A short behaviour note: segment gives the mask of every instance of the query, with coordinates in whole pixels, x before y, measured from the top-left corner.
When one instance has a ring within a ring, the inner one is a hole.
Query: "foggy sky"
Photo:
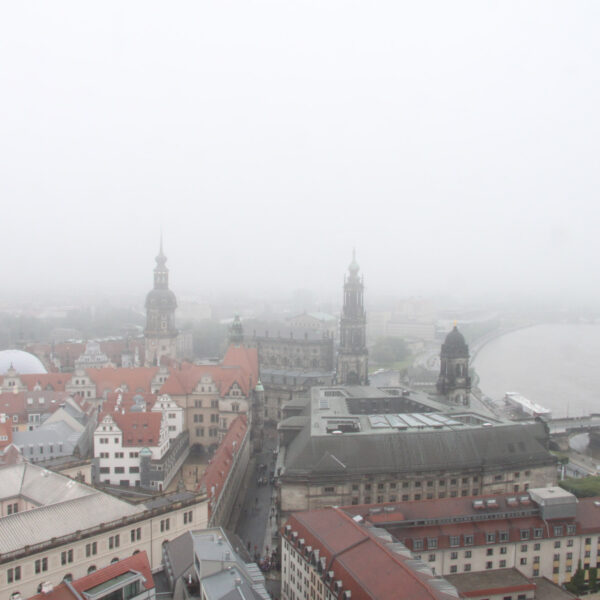
[[[2,228],[3,286],[12,291],[76,290],[145,291],[150,288],[161,227],[174,291],[202,296],[212,290],[278,291],[301,288],[337,294],[354,245],[370,293],[524,294],[598,299],[600,120],[600,5],[596,2],[408,2],[346,1],[58,2],[14,1],[0,6],[0,183]]]

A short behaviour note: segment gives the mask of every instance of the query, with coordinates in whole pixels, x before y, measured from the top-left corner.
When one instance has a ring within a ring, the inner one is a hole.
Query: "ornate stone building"
[[[353,251],[353,258],[349,268],[349,273],[344,282],[344,298],[340,324],[340,341],[337,362],[337,383],[344,385],[368,385],[368,351],[366,345],[366,316],[363,299],[364,293],[364,285],[362,276],[359,276],[359,268]]]
[[[177,343],[178,331],[175,326],[175,311],[177,303],[174,293],[168,287],[168,270],[166,266],[166,257],[163,252],[161,238],[160,250],[156,260],[156,266],[154,270],[154,288],[148,293],[145,304],[147,315],[146,327],[144,331],[145,343],[145,366],[159,365],[163,358],[174,360],[177,356]]]
[[[453,404],[468,406],[470,403],[471,381],[469,374],[469,349],[462,335],[455,326],[447,336],[441,348],[440,359],[440,374],[437,383],[437,390],[439,394],[445,396],[446,400]]]

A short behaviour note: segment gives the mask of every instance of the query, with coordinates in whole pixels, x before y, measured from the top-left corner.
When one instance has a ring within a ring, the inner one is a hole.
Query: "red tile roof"
[[[250,384],[254,388],[258,382],[259,373],[258,352],[257,348],[248,348],[241,346],[229,345],[222,362],[223,366],[237,366],[242,368],[251,379]]]
[[[27,388],[29,391],[33,390],[35,386],[39,384],[42,390],[59,391],[65,391],[65,386],[70,380],[73,374],[69,373],[51,372],[52,373],[38,374],[18,374],[18,377]],[[3,381],[4,377],[0,380]]]
[[[430,584],[431,576],[416,571],[411,568],[404,557],[394,552],[370,530],[355,521],[341,510],[335,507],[321,510],[293,514],[288,521],[292,531],[298,532],[296,540],[304,539],[304,547],[311,546],[313,550],[319,549],[319,558],[325,558],[326,563],[325,572],[334,571],[334,576],[329,585],[332,589],[335,581],[342,580],[342,590],[350,590],[352,598],[369,598],[381,600],[390,600],[398,598],[398,590],[402,589],[402,596],[414,600],[431,600],[451,597]]]
[[[376,526],[383,527],[412,549],[416,539],[437,538],[437,548],[450,548],[450,536],[473,535],[473,545],[486,545],[486,534],[504,531],[508,534],[507,542],[516,542],[521,540],[521,530],[529,530],[533,540],[533,528],[542,529],[542,539],[554,537],[553,528],[548,526],[537,512],[535,502],[512,507],[507,503],[508,498],[529,496],[526,492],[512,494],[498,494],[490,496],[464,497],[370,505],[345,506],[342,510],[350,516],[360,515],[368,522]],[[600,532],[600,498],[584,498],[577,501],[575,518],[567,518],[552,520],[553,525],[563,525],[563,533],[568,525],[575,525],[575,535]],[[473,507],[473,500],[484,500],[495,498],[498,506],[495,510],[486,508],[478,510]],[[491,518],[482,520],[470,519],[485,513]],[[533,515],[517,516],[523,510],[533,511]],[[507,518],[505,514],[510,511],[518,514]],[[451,516],[455,522],[442,523]],[[415,525],[429,521],[433,524]],[[495,542],[499,542],[497,534]]]
[[[244,395],[248,396],[254,387],[257,375],[247,371],[242,366],[200,365],[184,362],[178,367],[169,367],[169,377],[160,389],[160,393],[176,396],[189,394],[193,393],[203,377],[208,375],[215,384],[221,397],[227,395],[234,383],[238,385]]]
[[[155,588],[150,566],[146,552],[142,551],[132,556],[109,565],[86,576],[71,582],[72,587],[81,595],[87,591],[97,586],[107,582],[128,572],[136,572],[141,574],[145,580],[142,585],[143,589],[148,590]],[[77,600],[77,596],[72,593],[65,583],[61,583],[48,593],[39,593],[28,600]]]
[[[0,451],[2,451],[8,446],[12,443],[12,425],[11,420],[5,413],[4,415],[0,409],[0,414],[3,414],[2,419],[5,421],[0,420]],[[6,436],[6,440],[2,439]]]
[[[96,386],[96,392],[99,397],[106,391],[113,392],[118,388],[125,386],[129,392],[135,392],[150,393],[152,381],[159,369],[158,367],[114,368],[110,367],[104,368],[88,368],[84,370]]]
[[[23,424],[28,422],[28,414],[33,413],[46,414],[55,412],[69,398],[69,394],[62,392],[36,391],[14,393],[10,392],[0,393],[0,413],[4,413],[12,417],[16,415],[19,418],[14,422]],[[32,403],[27,402],[31,397]],[[39,401],[43,398],[43,402]]]
[[[162,413],[158,412],[127,412],[124,414],[119,411],[114,411],[109,413],[103,412],[99,417],[98,422],[100,426],[104,416],[110,415],[117,425],[123,434],[123,447],[139,447],[158,446],[160,439],[160,432],[162,417]]]
[[[198,487],[205,485],[209,498],[209,514],[214,504],[212,497],[218,498],[222,490],[232,465],[235,452],[239,449],[247,430],[247,422],[246,415],[240,414],[231,424],[227,433],[220,444],[201,478]]]

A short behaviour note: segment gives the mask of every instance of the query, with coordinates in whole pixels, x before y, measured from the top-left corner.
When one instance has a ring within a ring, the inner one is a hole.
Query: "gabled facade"
[[[94,452],[96,467],[96,481],[114,486],[145,487],[160,490],[167,486],[174,473],[169,473],[166,481],[162,469],[160,475],[152,476],[152,465],[161,464],[168,452],[170,447],[167,420],[163,418],[163,412],[135,412],[123,413],[118,410],[112,413],[107,413],[102,415],[94,435]]]

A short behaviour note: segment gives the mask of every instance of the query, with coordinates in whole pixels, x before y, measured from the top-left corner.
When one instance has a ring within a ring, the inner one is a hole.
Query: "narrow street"
[[[251,461],[254,471],[248,479],[248,484],[236,530],[237,535],[245,542],[251,556],[257,563],[263,562],[273,551],[277,541],[272,539],[271,534],[276,522],[276,513],[275,492],[271,477],[275,461],[273,453],[276,443],[274,432],[266,432],[262,452],[255,455]],[[279,597],[279,591],[278,582],[269,581],[269,590],[273,597]],[[273,569],[272,574],[277,573]],[[267,573],[264,574],[271,579]]]

